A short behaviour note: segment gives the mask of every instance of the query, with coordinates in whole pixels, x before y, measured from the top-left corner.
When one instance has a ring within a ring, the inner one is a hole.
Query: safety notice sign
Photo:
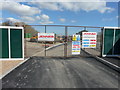
[[[72,41],[72,54],[73,54],[75,55],[80,54],[81,49],[80,45],[81,47],[80,41]]]
[[[80,41],[80,35],[75,35],[74,33],[72,40],[73,41]]]
[[[96,48],[97,38],[97,33],[95,32],[82,32],[82,48]]]
[[[54,41],[55,35],[54,37],[54,33],[38,33],[38,41]]]
[[[78,35],[74,34],[72,40],[72,54],[75,55],[81,54],[80,53],[81,49],[80,36],[81,35]]]

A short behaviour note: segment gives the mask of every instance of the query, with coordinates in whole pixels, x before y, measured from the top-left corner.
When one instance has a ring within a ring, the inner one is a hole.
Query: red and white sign
[[[82,35],[82,48],[96,48],[97,38],[97,33],[95,32],[83,32]]]
[[[83,35],[97,35],[97,33],[95,32],[83,32]]]
[[[38,33],[38,41],[54,41],[55,36],[54,33]]]

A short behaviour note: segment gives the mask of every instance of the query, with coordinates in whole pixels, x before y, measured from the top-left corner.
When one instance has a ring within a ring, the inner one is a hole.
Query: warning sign
[[[97,33],[95,32],[83,32],[82,35],[82,48],[96,48],[97,38]]]
[[[72,53],[73,55],[77,55],[80,54],[81,46],[80,39],[80,35],[78,35],[74,34],[72,40]]]
[[[80,54],[81,49],[80,45],[81,47],[80,41],[72,41],[72,54],[73,54],[75,55]]]
[[[72,41],[80,41],[80,35],[73,35]]]
[[[54,36],[55,38],[54,34],[55,33],[38,33],[38,41],[54,41]]]

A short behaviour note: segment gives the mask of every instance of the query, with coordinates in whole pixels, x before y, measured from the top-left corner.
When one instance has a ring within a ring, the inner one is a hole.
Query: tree
[[[6,21],[2,23],[2,26],[12,26],[13,24],[13,22],[11,21]]]
[[[33,36],[37,34],[39,32],[37,31],[31,26],[23,22],[16,22],[15,24],[14,22],[15,26],[24,26],[24,32],[27,33],[31,33],[32,35]]]
[[[16,27],[21,26],[26,26],[24,28],[24,32],[27,33],[31,33],[32,35],[33,36],[37,34],[39,32],[37,31],[31,26],[23,22],[14,22],[10,21],[6,21],[2,23],[2,26],[18,26]]]
[[[97,37],[97,41],[100,42],[101,42],[102,32],[98,32]]]
[[[81,38],[80,38],[82,41],[82,32],[89,32],[86,30],[81,30],[83,31],[79,31],[79,32],[75,34],[79,34]]]
[[[35,30],[32,26],[28,25],[26,25],[24,29],[25,29],[25,33],[31,33],[32,35],[33,36],[37,34],[39,32]]]
[[[83,31],[79,31],[79,32],[75,34],[80,34],[78,35],[82,36],[82,32],[89,32],[86,30],[81,30]]]

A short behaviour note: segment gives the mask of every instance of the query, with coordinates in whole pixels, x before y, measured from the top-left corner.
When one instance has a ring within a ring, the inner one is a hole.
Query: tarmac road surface
[[[33,58],[29,60],[25,63],[13,71],[5,77],[4,77],[2,82],[3,88],[118,88],[118,74],[110,69],[104,65],[98,62],[92,58],[70,58],[65,60],[61,58],[49,58],[33,57]]]
[[[99,62],[95,59],[91,57],[77,57],[64,59],[60,57],[48,57],[42,57],[37,56],[33,57],[23,64],[14,70],[2,79],[2,84],[3,88],[118,88],[119,84],[119,77],[118,77],[120,74],[113,70],[103,64]],[[54,55],[58,53],[54,50],[56,50],[61,47],[57,47],[57,49],[51,49],[52,53],[53,51],[55,52]]]

